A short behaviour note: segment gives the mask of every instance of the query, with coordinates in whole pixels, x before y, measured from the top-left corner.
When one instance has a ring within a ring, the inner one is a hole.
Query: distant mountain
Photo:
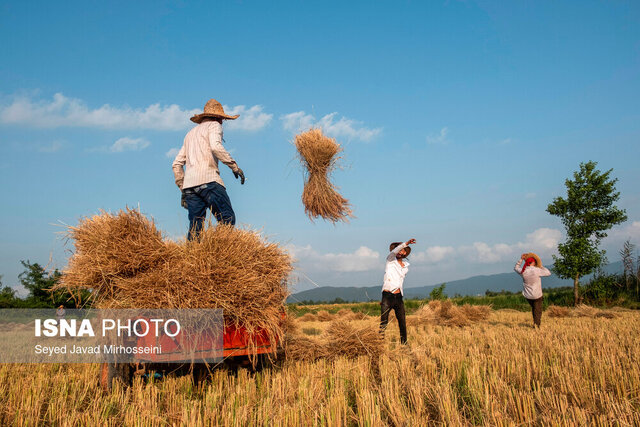
[[[513,292],[522,291],[522,282],[514,272],[489,275],[475,276],[465,279],[447,282],[445,289],[446,294],[451,297],[457,294],[464,295],[484,295],[487,290],[498,292],[502,290]],[[304,291],[290,295],[286,302],[292,303],[304,301],[323,302],[333,301],[337,298],[351,302],[363,302],[380,299],[381,285],[367,287],[337,287],[325,286]],[[426,298],[434,287],[438,285],[405,288],[404,292],[405,298]],[[543,279],[543,287],[551,288],[574,285],[572,280],[561,279],[553,275]],[[609,274],[622,272],[622,262],[617,262],[606,265],[604,271]]]

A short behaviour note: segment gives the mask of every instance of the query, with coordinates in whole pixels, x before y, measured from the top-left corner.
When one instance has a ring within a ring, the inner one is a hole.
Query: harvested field
[[[640,425],[640,312],[619,311],[614,319],[584,317],[552,318],[544,315],[541,330],[531,328],[531,313],[495,311],[486,322],[473,323],[463,328],[426,324],[409,327],[409,346],[399,346],[396,325],[388,327],[379,366],[380,378],[373,376],[370,356],[319,358],[312,356],[313,361],[286,362],[283,366],[252,374],[244,370],[232,373],[219,369],[208,382],[195,386],[189,377],[170,377],[145,383],[138,377],[130,389],[115,387],[112,393],[104,393],[97,384],[99,367],[95,365],[0,365],[0,395],[4,396],[0,410],[0,424],[5,425],[188,425],[371,425]],[[376,329],[376,319],[350,322],[356,330],[369,324]],[[309,325],[328,328],[328,322],[317,322]]]

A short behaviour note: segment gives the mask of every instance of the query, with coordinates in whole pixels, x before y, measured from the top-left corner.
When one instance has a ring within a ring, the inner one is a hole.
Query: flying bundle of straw
[[[196,240],[178,243],[163,239],[153,222],[135,210],[128,209],[114,214],[105,213],[81,220],[77,226],[69,228],[69,235],[75,244],[75,252],[57,287],[72,292],[82,289],[92,290],[95,306],[101,308],[220,308],[224,310],[225,322],[245,327],[250,335],[264,329],[271,338],[281,339],[283,335],[281,320],[284,303],[287,293],[287,278],[292,269],[290,256],[276,244],[266,242],[258,233],[225,225],[207,226]]]
[[[333,222],[342,221],[348,221],[348,218],[353,216],[348,200],[339,194],[336,187],[330,182],[329,177],[334,168],[339,157],[334,157],[343,150],[335,139],[325,136],[320,129],[311,129],[295,136],[295,144],[301,161],[306,167],[308,174],[302,196],[302,201],[305,207],[305,213],[312,219],[320,217]]]

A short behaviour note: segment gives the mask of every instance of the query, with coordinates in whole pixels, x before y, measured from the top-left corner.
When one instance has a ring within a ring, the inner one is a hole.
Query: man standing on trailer
[[[223,135],[222,124],[223,120],[235,120],[239,115],[230,116],[225,113],[221,104],[214,99],[210,99],[205,105],[203,113],[193,116],[190,120],[198,124],[186,134],[183,144],[172,165],[176,185],[181,189],[182,193],[181,205],[188,210],[189,222],[189,231],[187,237],[190,241],[198,234],[203,227],[207,209],[211,210],[217,221],[229,224],[235,225],[236,218],[228,195],[219,171],[218,162],[222,162],[232,170],[236,179],[240,178],[242,185],[245,181],[244,173],[223,146]]]

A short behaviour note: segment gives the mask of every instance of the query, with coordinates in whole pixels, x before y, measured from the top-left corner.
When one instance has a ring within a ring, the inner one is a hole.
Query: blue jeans
[[[206,216],[206,212],[209,207],[217,221],[235,225],[235,215],[228,195],[224,186],[216,182],[211,182],[195,187],[183,189],[187,205],[189,220],[189,231],[187,237],[188,241],[192,239],[200,232],[203,227]]]

